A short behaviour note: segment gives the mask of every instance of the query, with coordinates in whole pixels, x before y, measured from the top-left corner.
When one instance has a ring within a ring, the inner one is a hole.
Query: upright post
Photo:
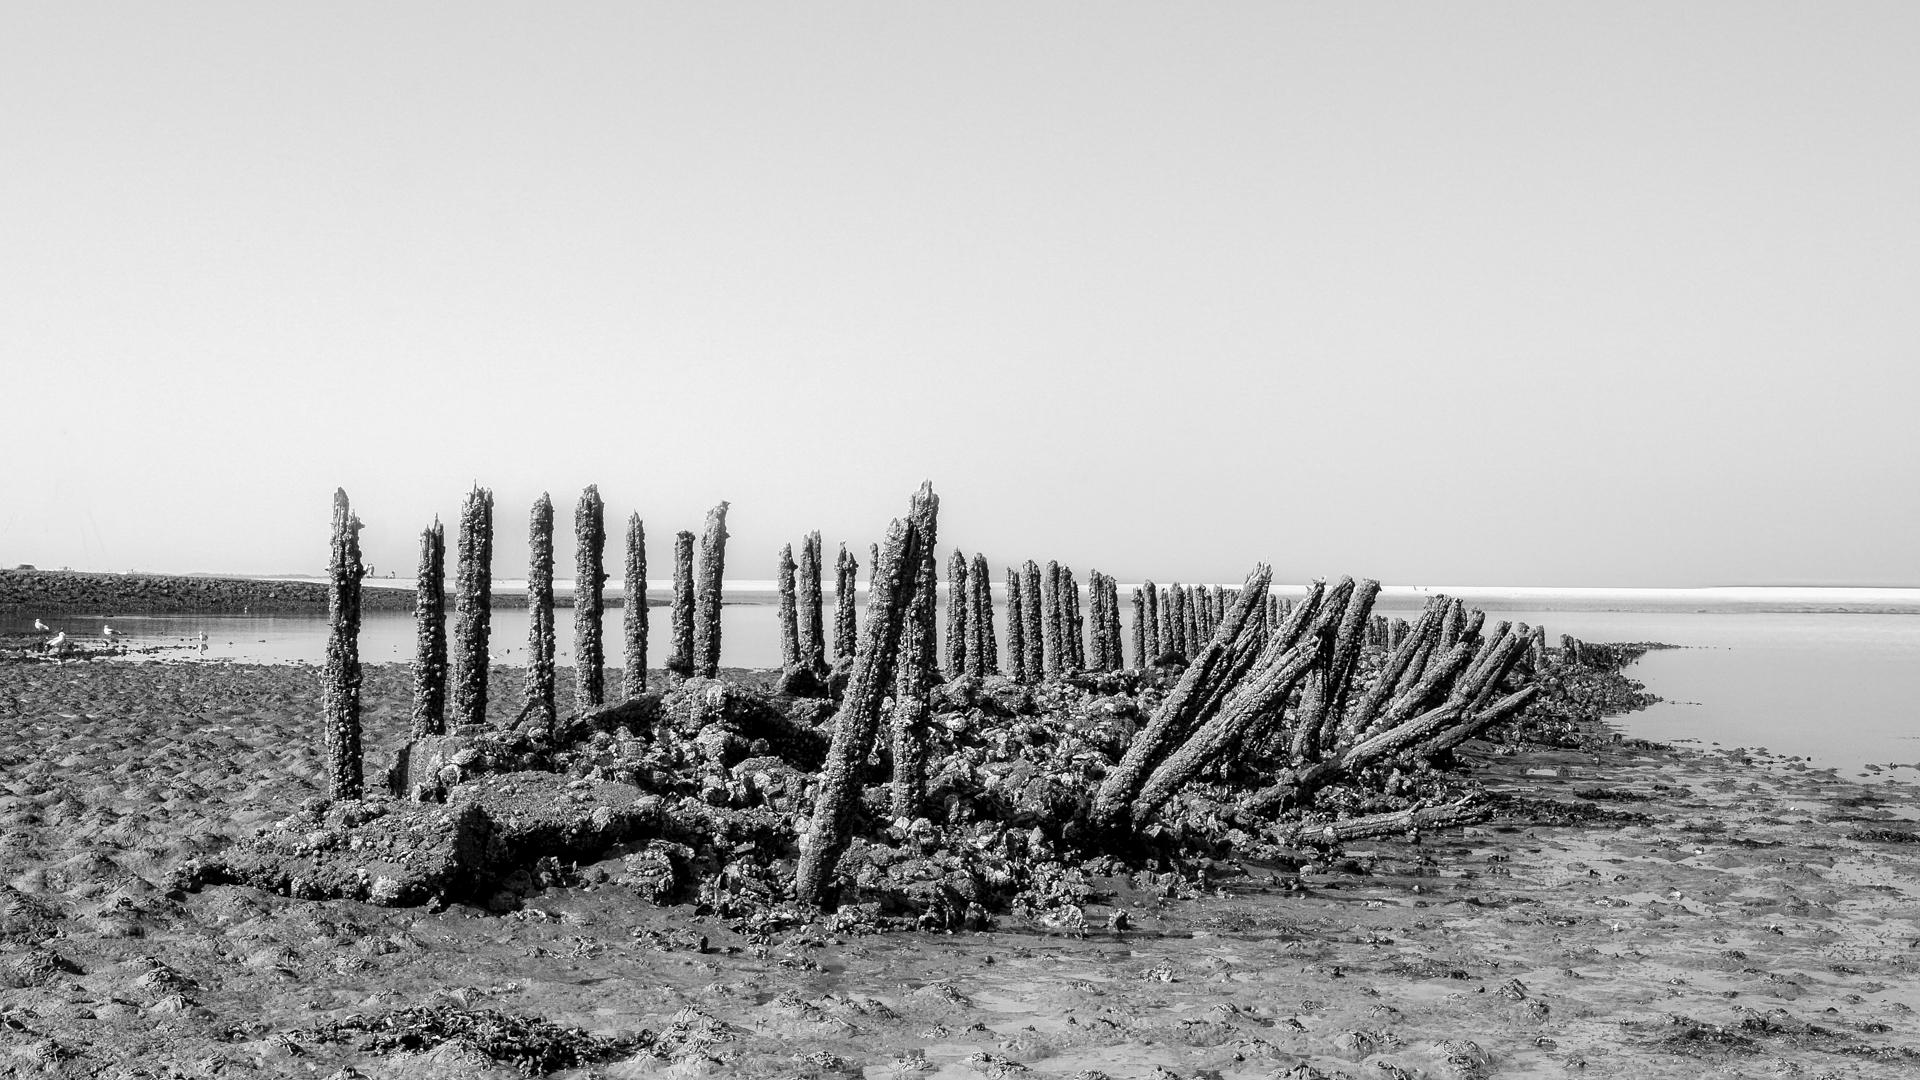
[[[1062,632],[1062,614],[1060,604],[1060,567],[1056,560],[1048,560],[1042,586],[1044,665],[1045,675],[1049,678],[1059,677],[1064,667],[1063,651],[1065,644],[1065,638]]]
[[[962,551],[957,548],[949,555],[947,571],[948,580],[945,652],[946,669],[950,678],[957,678],[969,671],[968,653],[967,596],[968,561]]]
[[[550,497],[544,491],[534,505],[530,514],[528,589],[529,618],[527,670],[524,679],[525,711],[543,733],[552,733],[556,718],[556,690],[553,570],[553,512]]]
[[[1005,574],[1007,601],[1008,673],[1017,682],[1027,681],[1024,605],[1022,594],[1022,576],[1016,568],[1008,567]]]
[[[363,525],[352,511],[343,488],[334,493],[329,568],[329,633],[323,677],[322,709],[324,742],[329,758],[329,796],[335,800],[360,799],[364,792],[360,713],[361,670],[356,646],[360,623],[360,591],[363,572],[358,534]]]
[[[490,626],[492,531],[492,492],[475,486],[463,505],[458,543],[458,565],[456,576],[454,657],[454,719],[461,725],[485,724],[488,689]]]
[[[415,738],[445,733],[446,680],[448,663],[445,618],[445,548],[444,529],[436,516],[435,523],[421,534],[421,553],[416,578],[416,622],[417,638],[410,734]]]
[[[725,555],[727,502],[722,501],[708,513],[701,545],[701,559],[698,571],[699,587],[695,611],[694,638],[695,673],[706,678],[717,677],[720,664],[722,636],[721,613]]]
[[[641,516],[636,512],[630,516],[627,529],[626,544],[623,615],[624,650],[623,667],[624,693],[627,698],[637,697],[647,689],[647,636],[648,632],[647,565],[644,525]]]
[[[858,646],[855,610],[858,565],[842,541],[836,566],[836,608],[834,646],[834,660],[853,656]]]
[[[969,576],[970,603],[969,634],[970,669],[976,676],[982,677],[998,673],[999,667],[992,606],[990,569],[983,555],[975,554]]]
[[[777,572],[779,603],[779,618],[781,633],[781,662],[783,670],[792,671],[799,662],[799,646],[795,586],[795,565],[790,544],[783,546],[779,553]]]
[[[596,485],[589,485],[582,493],[575,513],[576,553],[576,576],[574,592],[576,709],[583,713],[604,703],[604,673],[605,659],[602,629],[604,602],[604,557],[605,537],[604,506]]]
[[[825,636],[822,575],[823,571],[822,536],[817,530],[805,536],[799,562],[797,583],[799,608],[798,641],[800,663],[812,670],[816,676],[824,677],[828,671],[825,656]]]
[[[1025,650],[1025,675],[1028,682],[1040,682],[1044,676],[1044,639],[1046,622],[1043,613],[1043,587],[1041,571],[1034,560],[1026,560],[1022,572],[1022,607],[1023,639]]]
[[[928,725],[931,689],[940,682],[936,612],[938,600],[937,496],[916,500],[909,521],[917,539],[924,540],[912,568],[910,600],[903,625],[895,684],[891,731],[893,778],[890,794],[890,809],[895,818],[920,818],[926,790]],[[964,584],[959,594],[949,596],[949,633],[956,610],[964,620],[967,607]]]
[[[692,675],[695,664],[694,572],[693,567],[694,533],[682,530],[675,535],[674,595],[670,618],[674,649],[666,664],[667,670],[683,676]]]

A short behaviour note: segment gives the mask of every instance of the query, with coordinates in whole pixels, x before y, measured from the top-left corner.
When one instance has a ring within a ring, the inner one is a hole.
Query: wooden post
[[[992,605],[990,570],[983,555],[975,554],[969,574],[970,607],[968,626],[969,630],[969,668],[972,673],[981,677],[998,673],[999,669]]]
[[[790,544],[783,546],[779,553],[777,571],[778,578],[779,620],[781,635],[781,662],[783,670],[792,671],[799,663],[799,645],[795,585],[795,565]]]
[[[359,800],[364,793],[360,707],[361,670],[357,646],[360,618],[360,592],[363,573],[358,535],[363,526],[351,509],[344,489],[336,489],[333,500],[329,572],[329,632],[323,676],[322,710],[324,741],[328,756],[329,797],[338,800]]]
[[[528,589],[529,620],[527,668],[524,678],[525,715],[533,719],[541,732],[551,734],[556,720],[556,691],[553,571],[553,512],[550,497],[544,492],[534,505],[530,514]]]
[[[1017,682],[1027,682],[1024,606],[1021,574],[1016,568],[1008,567],[1005,574],[1007,605],[1008,674]]]
[[[576,547],[576,575],[574,593],[575,651],[575,701],[577,711],[584,713],[605,703],[604,676],[605,658],[602,628],[604,605],[604,556],[605,538],[604,505],[595,485],[589,485],[583,492],[576,508],[575,521]]]
[[[1044,673],[1047,678],[1058,677],[1065,666],[1064,659],[1065,636],[1062,632],[1063,614],[1061,610],[1059,585],[1060,577],[1060,565],[1055,561],[1050,559],[1046,565],[1042,586]]]
[[[1144,669],[1148,666],[1149,642],[1147,634],[1148,614],[1145,589],[1136,585],[1132,593],[1132,650],[1137,668]]]
[[[454,722],[463,725],[477,725],[486,723],[489,665],[492,536],[492,492],[475,486],[463,505],[458,542],[453,663]]]
[[[1027,560],[1023,566],[1021,595],[1022,603],[1023,640],[1026,652],[1025,665],[1026,681],[1038,684],[1044,677],[1044,644],[1043,583],[1040,568],[1034,560]]]
[[[962,551],[956,548],[949,557],[947,571],[948,582],[945,654],[946,670],[950,678],[958,678],[969,670],[968,655],[967,598],[969,594],[967,585],[968,561]]]
[[[858,647],[855,609],[858,565],[842,541],[836,566],[836,608],[834,646],[834,660],[852,656]]]
[[[414,738],[445,734],[446,679],[448,662],[445,612],[444,529],[436,516],[433,525],[422,532],[420,560],[416,578],[416,624],[417,638],[410,733]]]
[[[624,694],[629,699],[644,693],[647,685],[647,638],[648,632],[647,565],[644,526],[640,515],[636,512],[630,516],[627,530],[625,568],[623,621],[624,643]]]
[[[673,651],[665,666],[668,671],[684,676],[693,674],[695,661],[694,576],[693,563],[694,533],[682,530],[675,535],[674,594],[670,617],[673,643]]]
[[[854,807],[860,795],[866,760],[873,746],[882,703],[894,684],[894,670],[916,571],[923,559],[917,531],[909,522],[895,519],[888,530],[887,560],[876,562],[872,577],[864,646],[857,654],[842,703],[833,722],[833,732],[808,823],[800,834],[794,893],[801,903],[820,905],[827,900],[828,886],[838,859],[847,846]],[[928,483],[915,498],[910,520],[922,513],[922,503],[936,499]]]
[[[931,689],[940,682],[936,614],[939,596],[937,541],[937,496],[916,500],[909,523],[921,545],[911,574],[911,596],[905,616],[896,668],[891,729],[893,776],[890,792],[890,810],[895,818],[915,819],[921,816],[926,792],[928,727]],[[964,580],[959,592],[948,597],[950,635],[955,610],[964,621],[968,606]]]
[[[694,638],[695,673],[706,678],[717,677],[720,665],[722,638],[721,614],[725,556],[727,502],[722,501],[708,513],[701,545],[701,559],[698,571],[699,586],[695,604]]]
[[[1121,623],[1118,586],[1117,578],[1108,575],[1105,579],[1107,594],[1105,606],[1109,624],[1108,635],[1111,651],[1111,670],[1124,670],[1126,666],[1122,640],[1123,629]]]
[[[1136,662],[1142,670],[1149,668],[1167,649],[1161,638],[1159,601],[1157,588],[1151,580],[1146,580],[1141,587],[1143,606],[1144,627],[1139,631],[1142,647],[1136,650]]]
[[[800,663],[810,669],[817,677],[824,678],[828,673],[823,604],[823,555],[821,534],[816,530],[804,537],[797,578],[799,610],[798,638]]]

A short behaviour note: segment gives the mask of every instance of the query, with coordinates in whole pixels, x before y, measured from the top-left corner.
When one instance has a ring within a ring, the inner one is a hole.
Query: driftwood
[[[857,653],[842,702],[833,722],[833,733],[808,822],[800,835],[794,894],[803,903],[821,905],[827,900],[828,885],[838,860],[850,840],[850,829],[868,754],[872,749],[884,697],[890,692],[914,577],[923,557],[918,531],[910,522],[921,515],[923,506],[938,503],[928,483],[915,497],[908,521],[897,519],[888,527],[886,559],[876,560],[870,590],[864,647]]]
[[[645,692],[647,685],[648,633],[647,565],[644,522],[636,511],[629,518],[626,536],[623,621],[624,652],[623,661],[624,697],[631,699]]]
[[[335,799],[360,799],[364,790],[360,706],[361,672],[357,644],[360,621],[361,578],[364,574],[358,536],[363,526],[351,509],[344,489],[337,489],[333,498],[328,590],[329,604],[329,630],[323,674],[322,695],[323,732],[328,764],[328,794]]]
[[[413,671],[414,686],[409,732],[415,738],[445,733],[446,680],[448,663],[445,618],[445,540],[443,527],[436,516],[435,522],[421,534],[421,553],[416,578],[416,653]]]
[[[1449,803],[1342,820],[1322,824],[1302,824],[1286,831],[1280,839],[1291,846],[1319,845],[1332,846],[1370,837],[1410,833],[1473,823],[1491,816],[1492,808],[1476,796]]]
[[[468,494],[462,510],[458,542],[458,565],[456,573],[453,667],[453,710],[455,722],[464,726],[485,724],[488,693],[492,543],[492,492],[476,487]]]
[[[673,650],[665,665],[667,670],[684,677],[693,674],[695,649],[694,618],[694,534],[684,530],[676,533],[673,601],[670,616]]]
[[[532,716],[540,731],[551,733],[556,719],[556,685],[553,574],[553,511],[550,497],[544,492],[534,505],[530,514],[528,588],[529,624],[523,714]]]

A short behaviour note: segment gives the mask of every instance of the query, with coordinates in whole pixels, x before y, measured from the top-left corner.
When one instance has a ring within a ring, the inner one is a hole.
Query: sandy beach
[[[1920,895],[1920,794],[1902,786],[1864,786],[1778,758],[1590,739],[1589,749],[1497,754],[1482,743],[1467,763],[1500,801],[1492,821],[1406,839],[1355,841],[1336,857],[1307,862],[1199,860],[1180,873],[1097,876],[1080,925],[1006,915],[985,932],[837,934],[817,926],[744,933],[688,904],[656,908],[618,884],[619,858],[530,893],[513,914],[298,900],[233,885],[169,892],[172,870],[280,820],[320,789],[316,671],[298,666],[93,663],[0,665],[0,716],[17,734],[5,751],[3,892],[5,1067],[17,1073],[118,1076],[512,1076],[521,1069],[460,1040],[410,1047],[362,1030],[367,1018],[409,1008],[532,1019],[490,1046],[543,1046],[556,1075],[1297,1077],[1615,1075],[1906,1076],[1920,1063],[1917,900]],[[367,669],[369,761],[398,745],[409,681],[404,666]],[[1107,931],[1114,910],[1128,912],[1129,930]]]

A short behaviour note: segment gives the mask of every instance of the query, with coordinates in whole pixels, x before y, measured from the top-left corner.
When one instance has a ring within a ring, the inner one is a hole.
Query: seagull
[[[57,634],[45,643],[45,648],[58,652],[66,652],[71,646],[70,641],[64,631]]]
[[[33,629],[37,632],[48,632],[52,629],[46,625],[41,619],[35,618]]]
[[[110,641],[116,638],[126,636],[121,632],[116,630],[109,626],[103,625],[102,632],[102,636]]]

